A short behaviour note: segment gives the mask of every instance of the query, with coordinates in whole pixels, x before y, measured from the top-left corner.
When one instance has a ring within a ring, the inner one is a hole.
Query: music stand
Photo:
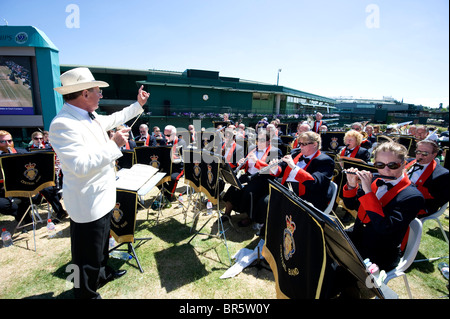
[[[220,175],[227,183],[231,184],[232,187],[234,187],[238,189],[242,189],[244,187],[243,186],[237,177],[233,169],[229,164],[228,162],[224,161],[222,161],[220,165]]]
[[[149,165],[137,164],[129,169],[122,169],[117,173],[116,188],[116,204],[113,210],[113,215],[111,221],[111,233],[119,245],[111,249],[110,251],[117,249],[124,244],[128,245],[127,251],[135,258],[141,273],[143,271],[132,243],[139,241],[139,246],[142,241],[151,239],[151,237],[145,238],[135,238],[134,235],[136,220],[138,200],[138,196],[144,195],[152,189],[166,173],[158,173],[157,169]]]
[[[220,166],[223,161],[223,157],[208,151],[202,151],[200,157],[201,161],[198,165],[194,165],[197,167],[195,173],[191,174],[192,173],[185,174],[185,179],[195,175],[197,175],[196,179],[200,181],[199,187],[196,189],[205,194],[212,204],[217,204],[216,214],[213,213],[194,235],[189,239],[188,244],[198,235],[205,235],[211,237],[222,239],[222,241],[226,247],[229,260],[231,267],[231,260],[224,229],[220,214],[219,200],[219,184]],[[201,233],[202,229],[209,223],[209,221],[216,216],[217,218],[217,234]],[[200,210],[195,212],[193,225],[191,231],[196,225],[200,214]],[[194,167],[188,165],[187,169]],[[192,151],[195,153],[199,151]],[[185,164],[185,170],[186,168],[186,162]],[[196,155],[198,161],[198,154],[197,156]]]
[[[33,225],[34,252],[36,249],[36,222],[35,217],[36,215],[41,223],[42,221],[34,204],[31,198],[40,192],[43,189],[48,187],[55,186],[55,153],[51,151],[44,152],[37,152],[22,154],[7,155],[0,157],[0,165],[2,172],[4,183],[5,197],[28,197],[30,201],[30,206],[24,214],[15,229],[14,232],[18,229],[23,228],[31,224]],[[32,219],[31,223],[21,226],[22,221],[28,212],[30,212]]]

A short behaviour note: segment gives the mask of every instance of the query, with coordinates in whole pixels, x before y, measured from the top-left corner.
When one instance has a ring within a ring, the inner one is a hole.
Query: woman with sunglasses
[[[382,269],[388,271],[394,268],[398,263],[402,254],[401,246],[406,234],[410,223],[425,206],[424,199],[422,195],[410,181],[404,170],[406,162],[407,150],[403,145],[393,142],[387,142],[379,145],[374,151],[374,167],[378,168],[378,173],[386,177],[374,179],[372,173],[368,171],[360,171],[355,168],[348,169],[347,182],[343,190],[343,199],[345,206],[349,209],[358,211],[357,217],[352,229],[348,230],[348,234],[363,259],[368,258]]]

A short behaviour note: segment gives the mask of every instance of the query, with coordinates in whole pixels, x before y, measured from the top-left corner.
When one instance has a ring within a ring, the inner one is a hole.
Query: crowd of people
[[[334,178],[336,163],[342,158],[356,159],[374,167],[382,175],[391,179],[377,178],[369,171],[350,168],[342,191],[343,203],[347,209],[357,211],[353,227],[348,230],[348,234],[363,258],[368,258],[386,271],[394,268],[402,254],[402,244],[411,221],[432,214],[448,201],[449,172],[437,158],[443,151],[437,142],[438,134],[422,126],[409,125],[396,132],[396,128],[389,125],[384,133],[379,126],[366,123],[353,123],[343,138],[343,144],[332,155],[322,149],[322,134],[328,130],[321,113],[317,113],[314,123],[299,122],[295,133],[282,132],[279,120],[268,122],[267,118],[261,119],[254,128],[246,127],[244,123],[230,119],[225,113],[222,121],[209,130],[190,125],[183,133],[173,125],[153,126],[151,133],[147,124],[139,125],[139,135],[133,138],[129,127],[122,125],[142,112],[149,95],[142,87],[138,90],[137,102],[110,116],[98,115],[95,111],[102,96],[101,88],[109,85],[105,82],[96,81],[88,69],[76,68],[61,75],[62,86],[54,89],[62,94],[65,102],[61,111],[53,121],[48,132],[37,131],[32,134],[29,146],[25,149],[16,149],[11,134],[4,130],[0,130],[0,150],[2,155],[35,151],[39,149],[55,151],[60,185],[42,190],[36,198],[38,202],[41,195],[52,205],[57,219],[61,220],[70,215],[72,259],[81,268],[81,285],[75,289],[75,296],[81,298],[101,298],[97,290],[100,285],[122,276],[126,272],[113,270],[107,265],[108,253],[109,224],[115,201],[115,161],[122,155],[121,150],[131,150],[138,146],[171,146],[172,171],[164,186],[167,201],[175,201],[177,185],[184,172],[183,150],[189,148],[204,148],[221,155],[235,172],[243,188],[225,187],[222,180],[221,198],[225,204],[222,222],[233,222],[233,212],[245,214],[246,218],[240,218],[239,227],[245,227],[254,224],[263,240],[269,195],[268,179],[276,179],[299,197],[323,211],[330,203],[332,192],[330,185]],[[19,221],[28,206],[26,200],[19,198],[7,198],[0,196],[2,214],[12,215]],[[415,156],[409,156],[407,148],[391,138],[395,133],[413,137],[415,145]],[[216,139],[203,141],[201,132],[210,132]],[[61,188],[63,190],[65,210],[61,204]],[[380,140],[377,135],[384,135],[388,139]]]

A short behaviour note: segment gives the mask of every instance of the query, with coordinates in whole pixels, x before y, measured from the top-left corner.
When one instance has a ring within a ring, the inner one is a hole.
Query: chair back
[[[449,202],[448,202],[444,204],[439,210],[432,214],[425,217],[419,219],[422,221],[422,225],[426,220],[431,219],[436,219],[440,217],[446,210],[449,204]]]
[[[330,186],[332,193],[332,198],[331,198],[329,203],[327,207],[323,212],[325,214],[329,215],[331,212],[335,202],[337,194],[338,188],[337,184],[332,181],[331,180],[329,188]]]
[[[395,269],[397,271],[406,271],[413,262],[417,254],[420,245],[422,234],[422,223],[417,217],[409,224],[409,232],[407,244],[405,249],[404,254],[399,263]]]

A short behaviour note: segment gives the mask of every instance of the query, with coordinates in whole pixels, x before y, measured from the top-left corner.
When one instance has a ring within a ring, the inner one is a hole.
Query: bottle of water
[[[132,255],[124,251],[114,250],[110,252],[110,256],[114,258],[123,260],[127,261],[131,259],[132,259]]]
[[[112,257],[118,259],[124,260],[128,260],[132,259],[132,255],[126,252],[117,250],[113,250],[108,254]],[[110,235],[109,240],[109,249],[113,249],[116,245],[116,243],[113,236]]]
[[[4,228],[3,227],[1,235],[4,247],[9,247],[13,245],[13,243],[11,233]]]
[[[47,226],[48,238],[54,238],[57,234],[57,232],[55,224],[53,223],[51,219],[48,219]]]
[[[109,249],[110,249],[114,248],[116,244],[114,239],[115,238],[110,235],[109,240]]]
[[[210,200],[209,199],[206,205],[207,211],[207,215],[211,215],[212,213],[212,204]]]

